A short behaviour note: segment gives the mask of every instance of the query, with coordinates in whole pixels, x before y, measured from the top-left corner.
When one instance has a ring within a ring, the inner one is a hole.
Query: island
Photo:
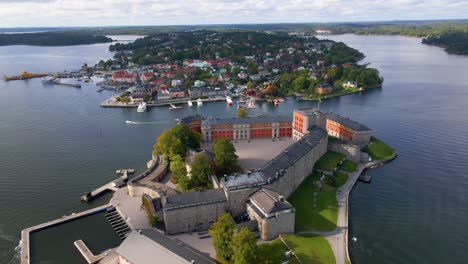
[[[81,45],[112,42],[112,39],[103,35],[96,34],[79,31],[73,31],[54,31],[50,32],[26,33],[0,34],[0,46],[19,45],[44,46],[62,46]]]
[[[111,263],[117,259],[122,263],[133,263],[142,257],[146,259],[180,259],[182,263],[284,263],[349,263],[348,244],[348,198],[351,190],[358,181],[371,182],[363,171],[382,165],[396,157],[396,151],[375,137],[371,128],[336,113],[327,113],[314,108],[296,109],[287,116],[265,115],[222,118],[218,117],[186,116],[174,127],[165,131],[157,138],[146,170],[131,179],[127,178],[128,170],[119,170],[124,176],[97,189],[107,188],[115,193],[108,204],[22,230],[21,257],[22,263],[29,263],[29,233],[98,212],[106,211],[106,217],[123,241],[118,247],[94,255],[82,240],[74,241],[75,246],[89,263]]]

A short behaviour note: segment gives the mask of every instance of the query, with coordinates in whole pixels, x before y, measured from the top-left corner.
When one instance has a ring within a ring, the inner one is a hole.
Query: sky
[[[202,24],[279,23],[316,22],[386,21],[395,20],[464,19],[468,18],[468,0],[313,0],[222,0],[218,1],[210,0],[132,0],[128,1],[120,0],[10,0],[0,0],[0,27],[51,27],[74,26],[114,26],[137,25],[179,25]]]

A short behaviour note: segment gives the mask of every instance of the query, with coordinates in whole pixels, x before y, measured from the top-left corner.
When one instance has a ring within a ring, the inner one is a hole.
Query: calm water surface
[[[365,60],[380,70],[385,79],[384,87],[361,95],[357,94],[331,100],[323,103],[321,109],[337,112],[360,121],[374,129],[376,135],[398,149],[399,157],[392,163],[370,172],[374,179],[371,185],[358,184],[351,195],[351,235],[359,239],[351,245],[351,254],[355,263],[465,263],[468,256],[466,237],[468,233],[468,200],[465,194],[468,189],[468,153],[468,119],[466,106],[468,102],[468,57],[448,55],[439,48],[421,45],[418,39],[401,37],[376,37],[345,35],[329,37],[346,43],[364,52],[367,56]],[[108,195],[89,204],[80,203],[80,195],[114,178],[114,171],[119,168],[130,167],[142,170],[150,156],[152,145],[159,134],[174,124],[174,119],[190,114],[200,113],[209,116],[235,116],[236,109],[222,102],[206,104],[202,107],[169,111],[166,107],[154,108],[145,114],[137,113],[135,109],[107,109],[99,107],[99,103],[111,96],[111,92],[97,93],[94,84],[86,84],[80,89],[56,86],[44,86],[39,80],[0,82],[0,212],[0,263],[15,263],[15,248],[18,244],[20,229],[104,203],[109,199]],[[39,232],[32,237],[34,263],[83,263],[71,241],[82,238],[97,252],[120,243],[101,214],[88,218]],[[20,46],[0,47],[0,73],[16,74],[23,70],[34,72],[55,71],[77,68],[84,62],[92,63],[113,56],[107,50],[108,43],[84,46],[64,47],[38,47]],[[277,107],[264,103],[251,113],[291,114],[294,108],[315,106],[315,103],[300,103],[289,100]],[[147,122],[141,125],[127,125],[126,120]]]

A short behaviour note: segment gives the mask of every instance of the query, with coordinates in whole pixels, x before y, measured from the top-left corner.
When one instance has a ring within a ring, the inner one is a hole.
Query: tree
[[[234,153],[237,153],[234,146],[228,139],[220,138],[215,140],[212,147],[214,155],[214,160],[216,167],[221,173],[225,174],[233,172],[237,166],[238,156]]]
[[[143,101],[146,102],[150,101],[151,98],[150,95],[146,95],[143,97]]]
[[[187,148],[191,148],[195,149],[200,147],[201,134],[191,130],[188,128],[180,124],[171,129],[164,131],[158,138],[156,143],[153,148],[153,153],[165,156],[166,159],[172,160],[178,155],[182,157],[182,158],[186,157]]]
[[[172,158],[170,165],[170,169],[172,173],[171,180],[173,183],[178,184],[180,180],[184,177],[185,178],[187,178],[187,171],[184,160],[181,156],[178,155]]]
[[[247,118],[248,116],[248,111],[245,109],[243,108],[241,108],[237,110],[237,117],[240,118]]]
[[[232,242],[232,253],[233,251],[232,260],[232,264],[251,264],[256,263],[257,250],[257,246],[256,239],[254,235],[247,227],[243,227],[239,232],[233,235]]]
[[[212,173],[212,168],[210,162],[206,156],[202,153],[198,153],[200,154],[196,154],[192,163],[192,167],[190,173],[191,174],[190,183],[191,187],[196,188],[203,188],[209,186],[209,178],[208,178]]]
[[[217,257],[226,262],[230,262],[233,252],[231,243],[234,232],[236,225],[234,221],[231,216],[227,212],[221,214],[217,221],[213,224],[209,230],[209,234],[213,237],[212,243],[215,249]]]

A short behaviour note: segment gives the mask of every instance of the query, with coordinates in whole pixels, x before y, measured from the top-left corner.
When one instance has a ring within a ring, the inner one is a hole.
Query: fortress
[[[299,109],[294,111],[293,118],[282,116],[262,116],[250,118],[204,118],[200,116],[192,116],[181,119],[181,123],[192,129],[201,133],[203,141],[210,142],[217,138],[226,138],[233,141],[262,139],[293,138],[293,143],[261,167],[243,174],[226,176],[218,180],[213,176],[214,189],[202,191],[173,194],[167,194],[162,191],[155,192],[153,187],[145,191],[143,186],[129,184],[129,194],[133,188],[139,187],[138,195],[148,195],[153,202],[155,215],[164,221],[167,235],[207,230],[223,212],[229,212],[237,222],[259,232],[261,240],[270,240],[283,233],[294,233],[295,210],[286,200],[313,171],[315,163],[330,149],[343,153],[351,160],[358,161],[368,158],[360,150],[370,142],[372,131],[363,125],[334,113],[324,113],[315,109]],[[328,136],[341,139],[340,144],[329,144]]]

